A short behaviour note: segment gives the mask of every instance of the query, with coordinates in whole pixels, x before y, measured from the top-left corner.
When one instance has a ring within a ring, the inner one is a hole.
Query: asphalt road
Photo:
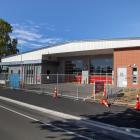
[[[97,140],[121,140],[125,139],[130,140],[136,140],[133,138],[128,135],[118,134],[115,132],[102,129],[98,129],[94,125],[86,124],[80,121],[70,120],[65,120],[55,115],[52,115],[32,110],[31,109],[0,100],[0,139],[7,140],[42,140],[46,139],[67,140],[73,140],[77,139],[84,140],[82,139]],[[66,99],[52,99],[52,97],[44,95],[40,95],[26,92],[22,91],[14,90],[0,89],[0,96],[4,96],[16,100],[29,103],[35,105],[43,107],[62,112],[74,115],[84,116],[88,116],[92,115],[91,121],[93,118],[98,121],[102,120],[106,122],[106,117],[108,121],[108,114],[111,122],[115,124],[120,124],[125,127],[126,122],[128,126],[133,126],[133,128],[139,125],[139,114],[136,114],[136,119],[130,122],[129,118],[133,118],[134,114],[130,112],[124,115],[129,119],[124,121],[120,118],[114,117],[115,115],[119,117],[121,112],[126,112],[124,111],[128,109],[126,107],[122,107],[112,106],[111,112],[106,108],[98,104],[93,104],[85,103],[80,101],[76,102],[72,100]],[[135,125],[136,123],[137,121],[137,125]],[[139,133],[139,131],[135,133]],[[136,113],[138,112],[133,111]]]
[[[0,139],[5,140],[52,140],[50,139],[57,140],[103,140],[101,139],[108,140],[117,140],[113,135],[111,137],[109,133],[99,130],[95,130],[95,128],[91,128],[85,125],[72,121],[67,121],[62,119],[58,117],[51,116],[47,114],[39,112],[26,108],[9,103],[4,101],[0,101]]]
[[[45,123],[45,124],[36,119],[37,118],[43,119],[43,114],[41,115],[31,111],[32,110],[24,109],[22,107],[22,111],[18,111],[20,110],[19,108],[15,106],[7,105],[7,103],[2,103],[1,101],[0,106],[0,139],[5,140],[45,140],[52,139],[56,140],[80,139],[85,139],[87,138],[82,138],[82,135],[78,137],[76,134],[71,134],[71,131],[65,132],[67,131],[63,130],[63,127],[58,127],[52,124],[51,121],[55,121],[46,116],[44,116],[46,122]]]
[[[131,108],[123,106],[118,106],[112,105],[110,109],[100,104],[96,103],[92,103],[80,101],[76,101],[69,99],[63,98],[53,99],[52,96],[45,95],[43,94],[39,94],[32,92],[23,91],[17,90],[13,90],[0,88],[0,96],[8,97],[9,98],[20,101],[24,102],[38,106],[45,108],[62,112],[73,115],[79,116],[83,116],[90,120],[94,120],[109,124],[114,125],[119,127],[123,127],[134,128],[140,129],[140,111],[137,111],[133,108]]]

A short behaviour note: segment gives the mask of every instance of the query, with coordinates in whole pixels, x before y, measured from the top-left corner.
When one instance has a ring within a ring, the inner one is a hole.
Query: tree
[[[5,56],[7,56],[12,54],[16,54],[20,51],[17,49],[17,43],[18,43],[17,39],[14,38],[13,40],[10,36],[11,32],[12,34],[13,28],[9,23],[2,19],[0,19],[0,60],[1,62],[1,58]]]

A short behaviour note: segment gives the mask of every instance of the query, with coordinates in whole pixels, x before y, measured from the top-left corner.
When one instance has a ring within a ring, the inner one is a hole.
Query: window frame
[[[134,85],[138,84],[138,67],[137,66],[133,66],[132,68],[132,84]],[[133,72],[135,71],[133,69],[136,68],[137,70],[137,74],[136,77]],[[136,78],[136,82],[135,83],[133,79],[134,79],[135,76]]]

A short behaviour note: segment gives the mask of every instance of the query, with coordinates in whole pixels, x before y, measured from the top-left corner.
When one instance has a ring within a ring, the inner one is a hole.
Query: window
[[[94,57],[96,58],[92,58],[90,62],[90,73],[93,74],[100,74],[105,75],[107,73],[111,75],[112,73],[113,62],[112,57]]]
[[[0,66],[0,73],[8,73],[9,69],[8,66]]]
[[[65,64],[65,73],[68,74],[78,74],[76,73],[81,74],[83,69],[84,69],[83,66],[83,61],[81,60],[71,60],[73,61],[69,60],[71,61],[66,61]]]
[[[137,67],[133,67],[132,70],[132,82],[133,84],[137,84],[138,82],[138,68]]]
[[[24,71],[25,75],[33,75],[34,73],[34,67],[31,65],[25,65],[24,70],[25,68],[25,73]]]

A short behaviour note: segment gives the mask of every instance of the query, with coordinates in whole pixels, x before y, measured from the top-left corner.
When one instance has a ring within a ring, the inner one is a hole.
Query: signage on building
[[[99,93],[104,91],[104,82],[102,81],[95,81],[95,93]]]
[[[89,80],[89,73],[86,69],[85,72],[83,69],[82,74],[82,84],[88,84]]]

